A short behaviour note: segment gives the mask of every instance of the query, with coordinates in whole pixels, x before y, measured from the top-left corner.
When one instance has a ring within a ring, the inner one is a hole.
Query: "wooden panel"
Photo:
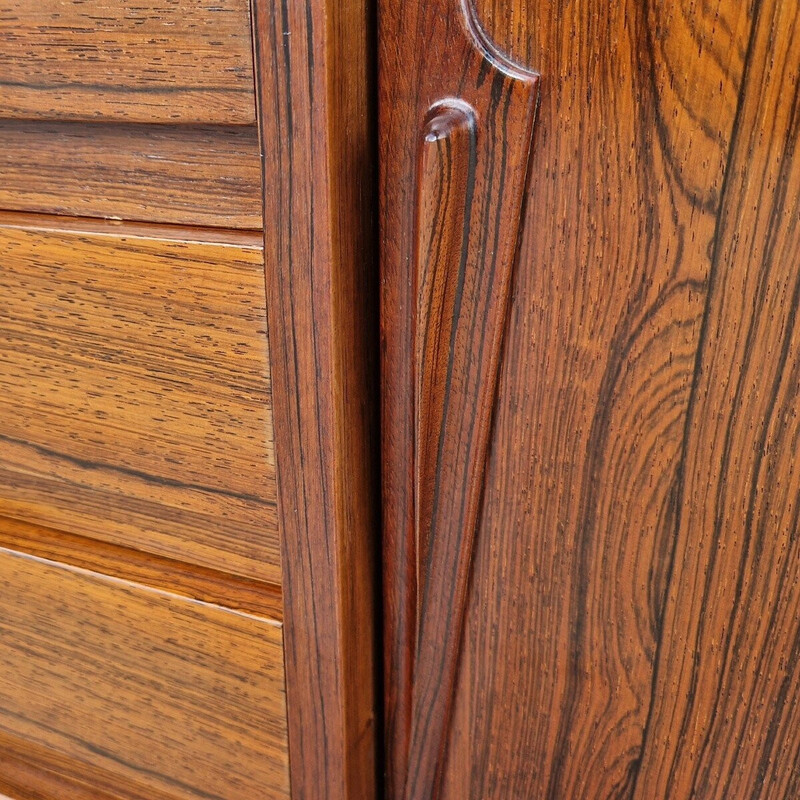
[[[34,757],[46,751],[56,773],[62,760],[91,777],[96,769],[121,787],[120,795],[163,799],[215,798],[234,800],[289,797],[284,684],[280,625],[265,620],[5,550],[0,551],[0,734],[27,746]],[[11,756],[14,748],[2,748]]]
[[[481,517],[455,705],[440,797],[499,798],[794,797],[798,791],[798,671],[796,513],[796,350],[798,170],[797,157],[798,8],[781,0],[744,3],[649,2],[549,4],[533,0],[477,0],[479,22],[494,43],[543,76],[527,202],[485,482]],[[390,211],[408,202],[419,176],[412,168],[399,183],[384,186],[384,303],[387,400],[384,477],[390,493],[408,482],[413,459],[396,457],[413,438],[402,412],[413,364],[401,333],[413,317],[406,271],[392,249],[397,221]],[[385,0],[383,14],[386,61],[429,61],[428,26],[396,25],[409,4]],[[406,70],[385,73],[382,118],[393,119],[414,86]],[[382,126],[385,166],[408,130]],[[387,537],[403,524],[402,510],[388,504]],[[390,775],[403,759],[390,737]],[[389,626],[405,614],[388,596]],[[390,682],[389,714],[401,701]],[[410,671],[418,650],[394,669]],[[387,574],[406,565],[389,560]]]
[[[580,4],[557,8],[543,2],[478,1],[491,38],[542,72],[542,98],[531,171],[529,199],[495,423],[443,796],[494,798],[791,798],[800,792],[798,717],[800,674],[797,445],[798,441],[798,227],[800,192],[798,73],[800,69],[800,11],[794,2]],[[392,375],[399,369],[390,352],[386,362]]]
[[[0,9],[0,117],[59,119],[123,119],[133,122],[251,124],[255,119],[254,89],[248,3],[244,0],[182,0],[178,3],[161,0],[140,4],[83,2],[79,0],[8,0]]]
[[[0,327],[0,514],[240,575],[280,583],[263,274],[263,250],[257,235],[216,233],[212,242],[202,230],[78,222],[40,217],[0,216],[0,295],[4,301]]]
[[[256,127],[212,127],[60,123],[0,120],[0,209],[234,228],[261,229],[261,166]]]
[[[673,565],[657,657],[657,673],[644,751],[633,797],[639,800],[655,797],[754,798],[795,798],[800,792],[800,479],[796,460],[800,441],[800,273],[797,266],[800,249],[800,6],[783,0],[764,0],[757,9],[713,255],[711,279],[688,424]]]
[[[379,519],[377,403],[378,399],[377,268],[375,233],[374,75],[368,59],[372,17],[370,0],[287,0],[281,3],[255,2],[255,38],[261,134],[265,146],[265,254],[275,422],[286,629],[286,654],[292,795],[305,800],[370,800],[379,795],[376,717],[378,667],[375,580]]]
[[[565,15],[546,3],[482,0],[477,4],[493,39],[542,73],[542,93],[530,173],[528,209],[507,336],[472,587],[446,780],[446,797],[630,798],[639,773],[650,713],[674,537],[683,444],[721,198],[726,178],[752,22],[750,5],[728,0],[710,6],[691,2],[580,2]]]

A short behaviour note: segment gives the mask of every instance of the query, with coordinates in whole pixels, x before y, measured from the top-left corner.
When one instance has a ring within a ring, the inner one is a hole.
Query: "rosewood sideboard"
[[[791,800],[800,797],[800,7],[795,0],[231,0],[0,0],[0,798],[31,800]]]

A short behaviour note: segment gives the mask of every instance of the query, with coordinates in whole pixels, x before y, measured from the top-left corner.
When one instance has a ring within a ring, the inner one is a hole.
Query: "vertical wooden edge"
[[[292,797],[368,800],[378,795],[379,602],[378,583],[379,504],[377,259],[376,216],[377,179],[371,0],[341,3],[334,0],[251,0],[257,101],[263,170],[265,263],[284,597],[284,631]]]
[[[340,225],[335,211],[331,223],[337,249],[334,262],[340,269],[334,295],[339,379],[337,446],[344,460],[339,495],[344,549],[339,572],[340,585],[347,594],[342,610],[341,626],[345,636],[345,680],[349,694],[345,731],[351,753],[346,776],[348,797],[367,799],[380,796],[379,745],[381,738],[379,686],[382,673],[380,658],[380,494],[378,269],[377,214],[377,125],[374,58],[372,51],[374,37],[373,0],[328,0],[336,11],[328,16],[334,55],[330,64],[328,97],[332,105],[333,145],[337,146],[333,188],[334,208],[343,216],[349,214],[351,225]]]
[[[380,556],[381,513],[379,293],[377,204],[378,184],[377,73],[375,54],[375,0],[341,3],[341,11],[350,13],[343,34],[334,38],[339,47],[335,63],[345,64],[354,50],[359,53],[357,68],[352,74],[336,73],[343,80],[338,92],[350,97],[344,113],[337,119],[341,127],[336,140],[343,146],[341,157],[339,204],[351,209],[356,225],[340,242],[343,263],[351,267],[343,271],[343,288],[338,315],[341,344],[343,387],[349,386],[345,376],[352,376],[353,397],[360,398],[359,405],[351,408],[351,398],[346,391],[341,394],[341,432],[353,471],[346,473],[351,484],[341,488],[357,512],[351,549],[343,563],[342,582],[345,587],[355,575],[347,608],[360,628],[351,627],[346,619],[342,622],[350,634],[348,663],[352,669],[347,681],[358,701],[348,717],[348,736],[358,747],[349,779],[351,797],[381,797],[382,690]],[[370,676],[362,691],[360,674]],[[355,123],[360,132],[353,137],[349,129]],[[363,642],[370,643],[362,655]]]

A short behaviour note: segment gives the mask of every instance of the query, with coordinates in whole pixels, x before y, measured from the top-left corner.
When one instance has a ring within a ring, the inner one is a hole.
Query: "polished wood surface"
[[[385,622],[387,649],[387,734],[390,750],[389,795],[420,800],[436,793],[442,771],[471,562],[513,265],[516,252],[539,78],[510,64],[485,41],[469,8],[451,0],[424,3],[384,3],[381,18],[381,191],[383,404],[384,502],[384,593],[389,613]],[[404,34],[412,30],[426,32],[424,49]]]
[[[634,796],[793,798],[800,793],[800,481],[796,464],[800,423],[800,329],[797,318],[800,304],[800,94],[800,10],[794,3],[766,0],[756,8],[715,238],[708,294],[689,409],[672,566],[655,665],[653,696]]]
[[[0,120],[0,208],[8,210],[228,228],[261,229],[261,174],[257,128],[249,127],[144,125]]]
[[[48,800],[52,797],[61,800],[142,800],[174,800],[174,796],[154,790],[152,786],[145,789],[130,784],[120,785],[119,777],[110,772],[56,756],[45,748],[34,745],[29,741],[22,741],[0,733],[0,793],[0,800]]]
[[[279,339],[317,335],[333,343],[326,359],[313,362],[328,398],[320,414],[284,386],[277,401],[288,427],[296,403],[304,408],[302,424],[328,430],[318,464],[288,474],[285,483],[326,481],[314,497],[301,498],[312,527],[305,540],[295,539],[290,504],[278,515],[265,272],[274,283],[277,259],[265,260],[265,247],[281,246],[286,211],[270,202],[276,186],[294,179],[282,163],[264,192],[262,151],[274,153],[267,114],[257,128],[250,8],[246,0],[138,5],[13,0],[0,10],[0,794],[20,800],[266,800],[293,797],[370,798],[376,787],[373,556],[375,536],[373,411],[378,389],[365,355],[377,340],[358,339],[374,288],[368,207],[371,188],[365,11],[313,9],[318,41],[327,42],[332,18],[350,26],[335,50],[352,68],[336,125],[309,103],[317,125],[314,150],[296,151],[318,190],[316,158],[331,158],[331,209],[321,214],[299,197],[293,210],[332,244],[313,259],[317,305],[303,320],[270,314]],[[340,69],[332,63],[317,72],[320,87],[336,86]],[[282,46],[311,22],[303,20],[278,36]],[[302,671],[326,676],[307,695]],[[297,729],[308,713],[323,721],[319,730]],[[294,565],[283,571],[280,538]],[[291,655],[284,651],[284,616],[288,620]],[[291,580],[304,570],[313,571],[312,583]],[[284,445],[300,430],[281,429]],[[288,64],[275,80],[292,82]],[[347,183],[361,169],[363,181]]]
[[[281,583],[267,344],[262,242],[256,234],[85,221],[7,214],[0,217],[0,294],[4,303],[0,326],[3,360],[0,381],[0,514],[233,574]]]
[[[281,531],[291,779],[293,796],[307,800],[368,800],[378,796],[377,647],[376,545],[379,538],[377,432],[377,267],[374,236],[375,182],[373,75],[369,50],[372,5],[364,0],[289,0],[283,3],[255,3],[255,47],[261,135],[264,146],[264,235],[272,385],[275,402],[275,446],[279,485],[279,523]]]
[[[670,577],[677,511],[684,505],[680,480],[699,339],[752,22],[748,6],[724,2],[714,11],[684,4],[670,13],[662,4],[606,6],[593,3],[580,9],[579,18],[557,19],[536,3],[517,8],[519,27],[508,26],[503,6],[484,17],[491,36],[542,73],[542,97],[532,158],[528,207],[512,308],[479,541],[458,698],[449,755],[451,791],[503,795],[627,797],[634,791],[653,702],[654,669],[662,643],[663,603]],[[514,731],[514,749],[505,745],[509,730]],[[543,208],[559,210],[543,218]],[[521,758],[534,768],[520,769]]]
[[[248,2],[244,0],[221,0],[212,4],[204,0],[156,1],[134,4],[72,0],[7,0],[0,11],[0,117],[28,119],[107,119],[141,122],[210,124],[252,124],[255,120],[253,72]]]
[[[43,746],[55,758],[86,765],[88,777],[94,768],[115,778],[115,784],[152,798],[223,798],[227,800],[288,797],[288,771],[281,627],[269,620],[213,606],[0,548],[0,675],[0,738],[31,744],[34,755]]]
[[[474,0],[475,17],[495,48],[542,77],[524,215],[490,442],[482,501],[447,751],[438,775],[440,798],[794,798],[800,789],[798,601],[796,438],[798,434],[796,389],[797,221],[800,198],[797,4],[783,0],[705,4],[649,2],[547,4],[532,0]],[[396,455],[414,437],[397,419],[398,343],[385,342],[390,422],[384,429],[384,476],[390,485],[409,479],[410,460]],[[409,25],[382,48],[387,58],[426,63],[432,45],[423,26]],[[384,322],[391,339],[414,315],[384,288]],[[394,89],[380,113],[390,118],[415,89],[407,71],[386,79]],[[405,207],[419,178],[410,168],[399,183],[381,189],[389,208]],[[411,131],[383,128],[382,147],[393,147]],[[390,629],[389,658],[404,663],[395,650],[405,632]],[[404,760],[389,735],[390,775]],[[390,265],[395,220],[383,214]],[[388,626],[404,614],[388,597]],[[387,571],[406,568],[403,560],[387,563]]]

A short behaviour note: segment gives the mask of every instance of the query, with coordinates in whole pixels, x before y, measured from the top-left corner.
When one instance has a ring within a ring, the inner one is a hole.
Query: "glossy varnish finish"
[[[213,232],[171,227],[140,226],[8,214],[0,218],[0,245],[3,255],[0,289],[6,307],[0,322],[3,364],[0,381],[0,514],[231,573],[280,583],[271,422],[262,243],[257,234]]]
[[[305,796],[290,789],[283,602],[264,269],[263,196],[249,10],[247,0],[131,5],[11,2],[0,10],[0,569],[0,794],[24,800],[248,800]],[[339,743],[372,754],[368,728],[349,725]],[[359,594],[359,581],[344,582],[349,550],[324,589]],[[364,532],[363,519],[346,513],[367,497],[351,492],[336,522]],[[361,661],[371,658],[371,623],[346,628],[359,640]],[[333,392],[341,391],[364,414],[364,398],[334,372]],[[351,619],[347,607],[340,616],[320,617],[320,640]],[[374,694],[359,672],[360,708],[369,725]],[[365,798],[374,784],[371,761],[354,795]],[[301,659],[307,630],[290,635]],[[343,780],[340,761],[319,782]],[[332,647],[333,669],[347,661]],[[329,528],[322,528],[315,545],[325,545]],[[344,442],[359,439],[340,425]]]
[[[538,3],[517,8],[525,22],[516,41],[507,33],[501,43],[543,72],[542,99],[531,165],[527,216],[521,247],[478,546],[456,719],[463,719],[462,736],[451,740],[449,781],[476,794],[613,797],[633,791],[652,700],[652,687],[672,552],[681,457],[717,221],[752,21],[746,4],[722,3],[717,14],[689,4],[671,10],[660,4],[586,5],[559,19]],[[486,24],[504,25],[506,8],[497,8]],[[509,730],[515,731],[513,748],[504,744]]]
[[[176,3],[163,0],[133,4],[116,1],[86,3],[79,0],[7,0],[0,9],[0,117],[27,119],[110,119],[140,122],[210,124],[252,124],[255,120],[252,56],[248,0],[182,0]]]
[[[797,205],[800,199],[797,5],[783,0],[707,4],[651,2],[552,4],[514,0],[476,0],[475,16],[500,51],[541,76],[540,104],[533,139],[524,222],[509,314],[473,563],[465,630],[439,796],[451,798],[793,798],[798,792],[800,650],[797,619],[798,600],[796,438]],[[407,480],[412,462],[393,439],[414,440],[398,418],[398,375],[410,386],[396,341],[413,316],[388,288],[384,294],[388,417],[384,449],[387,486]],[[382,187],[388,264],[395,263],[396,208],[404,208],[420,177],[407,168],[399,183]],[[410,25],[383,43],[382,57],[425,61],[425,26]],[[384,72],[381,117],[391,119],[416,89],[406,73]],[[388,595],[389,669],[402,669],[408,639],[395,626],[405,613]],[[408,133],[386,125],[381,132],[383,153],[391,158]],[[394,731],[389,730],[390,775],[405,758]],[[390,551],[387,572],[406,568]]]
[[[370,4],[361,0],[288,0],[282,3],[256,2],[254,15],[260,122],[264,154],[265,261],[273,396],[283,400],[274,405],[286,633],[285,640],[292,793],[303,800],[370,800],[377,793],[376,647],[375,545],[378,538],[377,390],[376,265],[373,230],[375,195],[372,83],[369,54]]]
[[[712,271],[687,428],[674,559],[659,644],[653,699],[635,796],[794,798],[800,791],[800,480],[796,460],[800,435],[800,329],[798,325],[800,230],[800,9],[793,3],[766,0],[757,6],[713,253]]]

